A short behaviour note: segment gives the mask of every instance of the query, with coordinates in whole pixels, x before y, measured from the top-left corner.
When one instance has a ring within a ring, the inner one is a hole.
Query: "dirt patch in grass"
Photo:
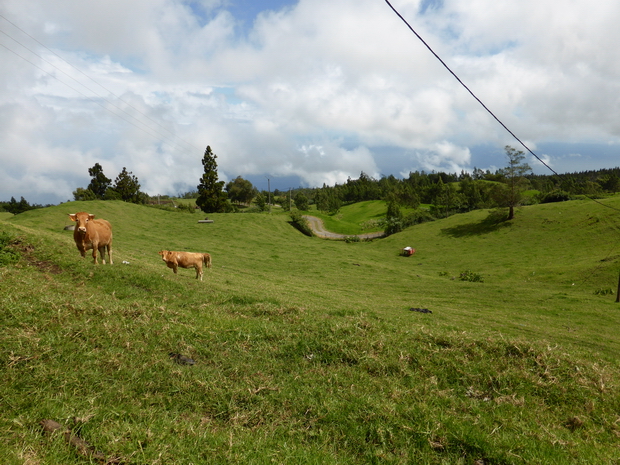
[[[57,265],[49,261],[38,259],[34,253],[35,249],[34,245],[23,242],[21,238],[16,238],[11,245],[15,251],[19,253],[27,262],[30,266],[34,266],[40,271],[44,273],[55,274],[61,274],[63,270]]]

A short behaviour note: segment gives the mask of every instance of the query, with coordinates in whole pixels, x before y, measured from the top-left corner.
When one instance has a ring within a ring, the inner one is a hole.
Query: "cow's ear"
[[[93,214],[89,214],[88,216],[89,220],[93,220],[95,217],[95,215]]]
[[[76,216],[76,214],[69,214],[71,220],[73,221],[77,221]]]

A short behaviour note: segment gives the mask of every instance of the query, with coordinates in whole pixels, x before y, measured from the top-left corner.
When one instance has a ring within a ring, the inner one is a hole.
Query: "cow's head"
[[[170,252],[167,250],[162,250],[157,253],[162,257],[163,262],[164,261],[167,261],[168,256]]]
[[[95,218],[95,215],[84,212],[80,212],[75,214],[69,214],[71,220],[77,222],[75,230],[82,234],[86,234],[86,224]]]

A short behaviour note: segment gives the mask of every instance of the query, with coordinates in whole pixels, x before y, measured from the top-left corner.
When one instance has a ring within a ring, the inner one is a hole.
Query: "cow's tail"
[[[207,268],[211,268],[212,266],[211,255],[208,253],[204,253],[203,256],[203,262],[206,264]]]

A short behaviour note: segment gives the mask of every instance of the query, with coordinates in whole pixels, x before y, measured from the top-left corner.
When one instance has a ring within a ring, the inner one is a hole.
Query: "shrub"
[[[311,237],[314,235],[307,220],[303,216],[299,210],[291,210],[289,213],[291,220],[291,224],[297,229],[304,234]]]
[[[414,211],[406,215],[403,220],[403,227],[408,227],[413,225],[431,221],[435,221],[436,219],[430,212],[430,211],[426,209],[419,208]]]
[[[553,190],[553,191],[540,195],[540,203],[547,203],[567,201],[571,199],[571,197],[569,193],[565,191],[561,190]]]

